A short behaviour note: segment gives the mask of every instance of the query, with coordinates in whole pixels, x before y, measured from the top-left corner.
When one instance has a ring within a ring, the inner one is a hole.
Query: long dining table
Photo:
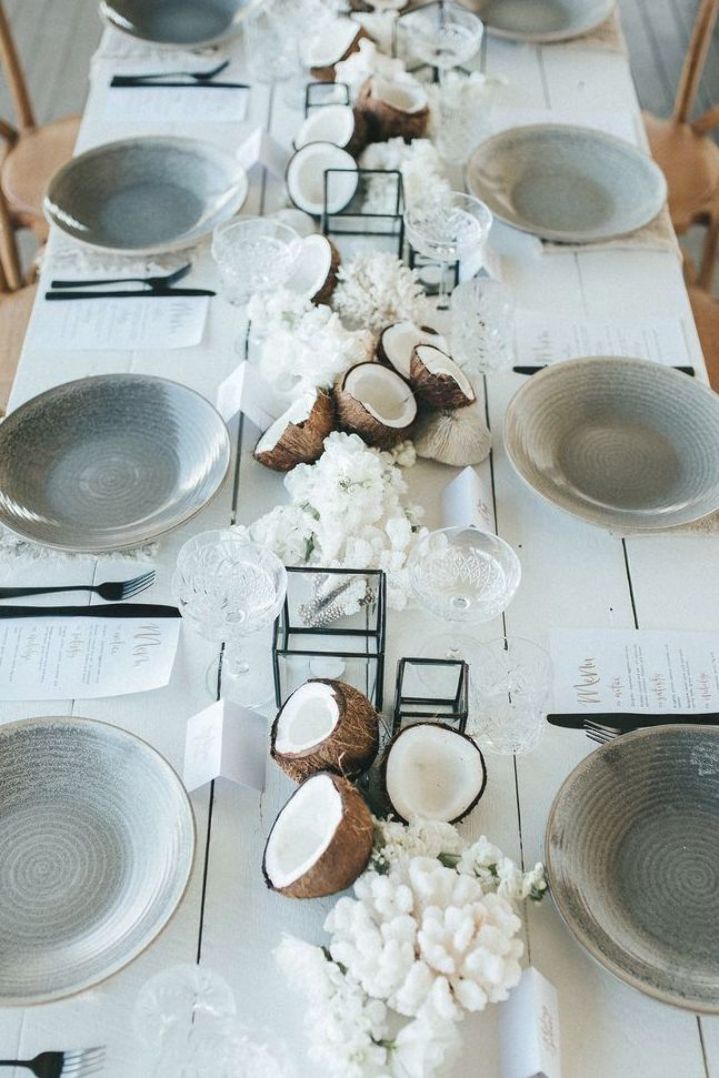
[[[191,794],[197,829],[197,850],[188,893],[160,937],[131,965],[91,990],[56,1003],[0,1010],[1,1056],[27,1058],[44,1049],[107,1045],[106,1078],[133,1078],[153,1073],[148,1055],[133,1033],[132,1009],[148,977],[177,963],[198,963],[220,974],[232,987],[242,1023],[277,1036],[287,1047],[301,1076],[316,1074],[303,1037],[303,1001],[286,985],[271,954],[285,932],[320,943],[323,921],[333,900],[295,901],[268,891],[261,872],[262,851],[270,825],[293,787],[269,760],[263,794],[219,780]],[[719,541],[710,534],[688,533],[622,538],[561,513],[526,488],[513,471],[502,447],[502,415],[524,376],[504,371],[485,379],[494,450],[478,471],[492,490],[496,530],[518,553],[524,570],[520,588],[505,616],[507,632],[544,644],[552,628],[719,629]],[[662,1005],[615,979],[579,948],[549,899],[523,911],[526,957],[558,989],[563,1073],[572,1078],[694,1078],[719,1072],[719,1020]],[[638,245],[588,247],[545,254],[523,244],[503,264],[504,275],[520,306],[559,315],[680,318],[697,378],[706,378],[677,251]],[[238,313],[219,296],[212,300],[204,337],[198,346],[168,351],[55,351],[33,338],[45,310],[44,295],[61,242],[52,229],[36,301],[10,404],[11,410],[51,386],[90,375],[124,371],[156,375],[182,382],[214,401],[218,385],[237,365]],[[578,118],[600,112],[632,125],[641,144],[641,121],[627,56],[621,49],[594,45],[534,46],[487,38],[482,49],[485,72],[504,78],[503,105],[551,115],[569,110]],[[547,728],[536,750],[517,758],[489,756],[487,792],[465,827],[471,834],[485,834],[526,867],[541,859],[547,811],[561,782],[594,745],[578,731]],[[181,771],[187,719],[211,703],[204,674],[218,647],[184,629],[170,684],[154,692],[88,701],[63,700],[0,705],[2,723],[38,715],[80,715],[115,724],[147,740]],[[92,73],[77,151],[134,134],[182,134],[234,148],[258,125],[288,146],[302,114],[286,106],[280,87],[253,84],[242,123],[117,121],[107,112],[107,69],[122,72],[125,59],[108,48],[108,30]],[[218,496],[196,518],[161,540],[154,561],[158,578],[146,601],[172,603],[170,582],[178,551],[191,534],[251,521],[284,498],[281,477],[262,468],[251,456],[259,431],[238,416],[231,423],[234,464]],[[6,559],[1,572],[16,585],[118,578],[118,563],[105,557]],[[463,1023],[464,1049],[457,1076],[500,1076],[499,1008],[493,1007]],[[413,653],[436,628],[430,616],[414,610],[388,615],[385,705],[390,708],[397,659]],[[406,472],[412,498],[425,506],[427,526],[440,525],[440,489],[454,473],[443,465],[422,462]],[[255,167],[243,214],[262,214],[288,204],[283,180]],[[207,243],[193,252],[192,285],[217,285]],[[477,630],[483,640],[501,635],[499,620]]]

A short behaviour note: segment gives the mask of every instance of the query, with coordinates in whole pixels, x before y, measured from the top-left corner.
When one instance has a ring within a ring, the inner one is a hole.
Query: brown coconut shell
[[[429,105],[415,112],[407,112],[397,108],[376,95],[374,91],[374,80],[371,75],[361,87],[358,94],[355,109],[363,115],[367,124],[368,142],[386,141],[395,137],[401,137],[406,142],[425,136],[428,127],[430,115]]]
[[[406,438],[416,418],[416,414],[410,423],[403,427],[388,427],[369,412],[360,401],[345,389],[347,378],[356,368],[365,364],[357,364],[346,373],[340,382],[335,384],[333,391],[338,422],[342,430],[360,435],[368,445],[382,449],[390,449],[400,441]],[[392,368],[388,368],[382,367],[404,383],[400,375]]]
[[[265,880],[268,887],[288,897],[306,899],[327,896],[343,890],[352,885],[367,866],[372,850],[374,829],[372,817],[366,804],[354,785],[347,779],[330,773],[331,779],[342,800],[343,816],[328,847],[307,873],[285,888],[275,888],[266,871],[266,844],[262,867]],[[296,797],[301,785],[292,796]],[[315,775],[304,781],[312,781]]]
[[[354,157],[358,158],[367,145],[370,140],[368,122],[365,114],[355,107],[353,107],[354,123],[354,131],[350,140],[344,148]]]
[[[404,377],[392,361],[385,347],[385,334],[399,323],[395,322],[383,328],[377,341],[376,350],[376,357],[378,361],[389,367]],[[437,330],[429,326],[419,326],[418,328],[423,334],[437,338],[441,336]],[[419,343],[429,343],[426,340]]]
[[[313,463],[319,459],[324,450],[324,441],[334,427],[335,417],[335,408],[333,398],[326,392],[319,390],[314,404],[307,419],[297,425],[289,421],[279,440],[271,450],[260,452],[255,447],[254,456],[257,461],[270,469],[281,472],[287,472],[300,463]]]
[[[322,286],[312,297],[311,303],[318,305],[328,304],[337,284],[338,274],[341,263],[341,257],[338,250],[326,236],[330,248],[331,256],[329,272]]]
[[[431,372],[422,360],[423,355],[427,350],[441,354],[445,363],[462,375],[461,370],[447,354],[431,345],[419,345],[414,349],[410,363],[410,382],[418,398],[435,409],[453,409],[468,406],[476,400],[475,394],[467,396],[456,379],[450,374],[436,374]]]
[[[404,823],[410,823],[397,810],[393,804],[387,788],[386,777],[387,767],[392,748],[402,735],[419,726],[441,727],[460,737],[465,738],[479,754],[483,770],[483,780],[476,796],[460,815],[448,822],[454,824],[466,818],[476,807],[485,791],[487,783],[487,770],[485,758],[475,740],[465,733],[446,723],[430,722],[419,722],[406,726],[393,736],[384,753],[380,766],[380,777],[383,792],[394,816]]]
[[[272,724],[270,738],[272,758],[285,773],[296,782],[301,782],[311,774],[325,770],[353,779],[362,774],[375,759],[379,746],[379,717],[368,698],[354,687],[342,681],[322,678],[314,678],[308,680],[325,684],[331,687],[339,712],[338,721],[332,733],[312,749],[302,753],[279,753],[276,749],[276,740],[280,718],[288,702],[287,700]]]
[[[359,43],[363,38],[371,40],[370,36],[364,28],[358,24],[357,32],[342,55],[338,56],[332,64],[323,66],[310,67],[310,74],[315,81],[322,82],[334,82],[336,77],[335,65],[347,59],[350,55],[359,50]]]

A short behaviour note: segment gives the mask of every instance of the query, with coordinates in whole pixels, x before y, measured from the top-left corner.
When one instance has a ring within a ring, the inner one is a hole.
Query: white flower
[[[310,511],[294,505],[278,506],[249,526],[241,528],[253,541],[274,551],[285,565],[302,565],[307,562],[313,549],[315,520]]]
[[[355,328],[367,328],[378,332],[393,322],[407,320],[422,324],[426,319],[429,309],[428,302],[416,272],[410,269],[399,259],[388,252],[374,252],[358,256],[349,264],[339,269],[338,283],[332,298],[333,307],[349,325]]]
[[[455,1061],[458,1056],[461,1042],[456,1027],[453,1023],[413,1020],[405,1025],[395,1037],[391,1059],[392,1068],[391,1073],[395,1078],[429,1078]]]
[[[401,172],[405,202],[409,206],[437,197],[450,189],[441,157],[430,139],[416,139],[406,144],[402,138],[395,138],[383,143],[371,143],[362,154],[360,160],[361,167],[367,169],[398,170]],[[391,212],[391,203],[394,197],[395,183],[391,177],[370,176],[363,209],[369,213]]]

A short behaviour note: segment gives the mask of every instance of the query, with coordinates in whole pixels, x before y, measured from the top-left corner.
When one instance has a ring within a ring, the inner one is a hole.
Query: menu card
[[[719,633],[642,630],[577,630],[563,629],[550,632],[550,647],[554,669],[554,710],[559,713],[596,712],[686,712],[719,711]]]
[[[145,295],[136,297],[58,301],[44,301],[33,321],[31,332],[34,346],[61,350],[115,350],[172,349],[195,346],[201,342],[208,313],[209,296],[163,296],[157,298]]]
[[[150,86],[117,87],[108,86],[104,112],[105,118],[114,121],[128,121],[134,123],[152,123],[157,121],[190,123],[195,122],[242,122],[246,116],[250,89],[215,86],[204,86],[191,83],[181,87],[172,87],[158,83]],[[221,74],[224,81],[226,72]],[[122,74],[132,74],[123,70]]]
[[[179,639],[181,618],[151,616],[134,618],[40,616],[0,620],[0,700],[54,700],[67,698],[88,699],[147,691],[164,686],[169,682]]]
[[[621,317],[572,317],[532,310],[518,310],[515,319],[517,365],[544,365],[578,357],[597,356],[617,356],[642,358],[669,366],[683,366],[690,362],[682,321],[677,318],[661,317],[649,319],[640,319]]]

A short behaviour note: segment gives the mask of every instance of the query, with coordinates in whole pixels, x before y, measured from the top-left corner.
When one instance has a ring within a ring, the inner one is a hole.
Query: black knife
[[[174,80],[162,81],[158,79],[139,76],[114,76],[110,83],[111,87],[133,88],[142,87],[163,88],[167,87],[174,88],[233,88],[250,89],[249,84],[232,82],[210,80],[202,81],[180,81]]]
[[[216,291],[208,289],[190,288],[155,289],[148,288],[135,290],[108,290],[100,291],[56,290],[46,292],[44,298],[51,301],[58,301],[103,298],[147,297],[152,298],[186,296],[216,296]]]
[[[549,714],[545,717],[552,726],[582,730],[587,722],[601,724],[618,728],[683,723],[719,722],[719,712],[652,713],[644,711],[631,713],[619,712],[602,713],[590,712],[579,714]]]
[[[533,375],[544,369],[548,365],[529,366],[523,366],[519,365],[512,368],[513,372],[522,375]],[[681,372],[693,377],[696,374],[694,368],[690,366],[674,366],[673,369]]]
[[[0,619],[55,616],[62,617],[97,617],[120,618],[177,618],[181,616],[180,612],[176,607],[159,604],[124,603],[85,606],[18,606],[14,605],[0,606]]]

